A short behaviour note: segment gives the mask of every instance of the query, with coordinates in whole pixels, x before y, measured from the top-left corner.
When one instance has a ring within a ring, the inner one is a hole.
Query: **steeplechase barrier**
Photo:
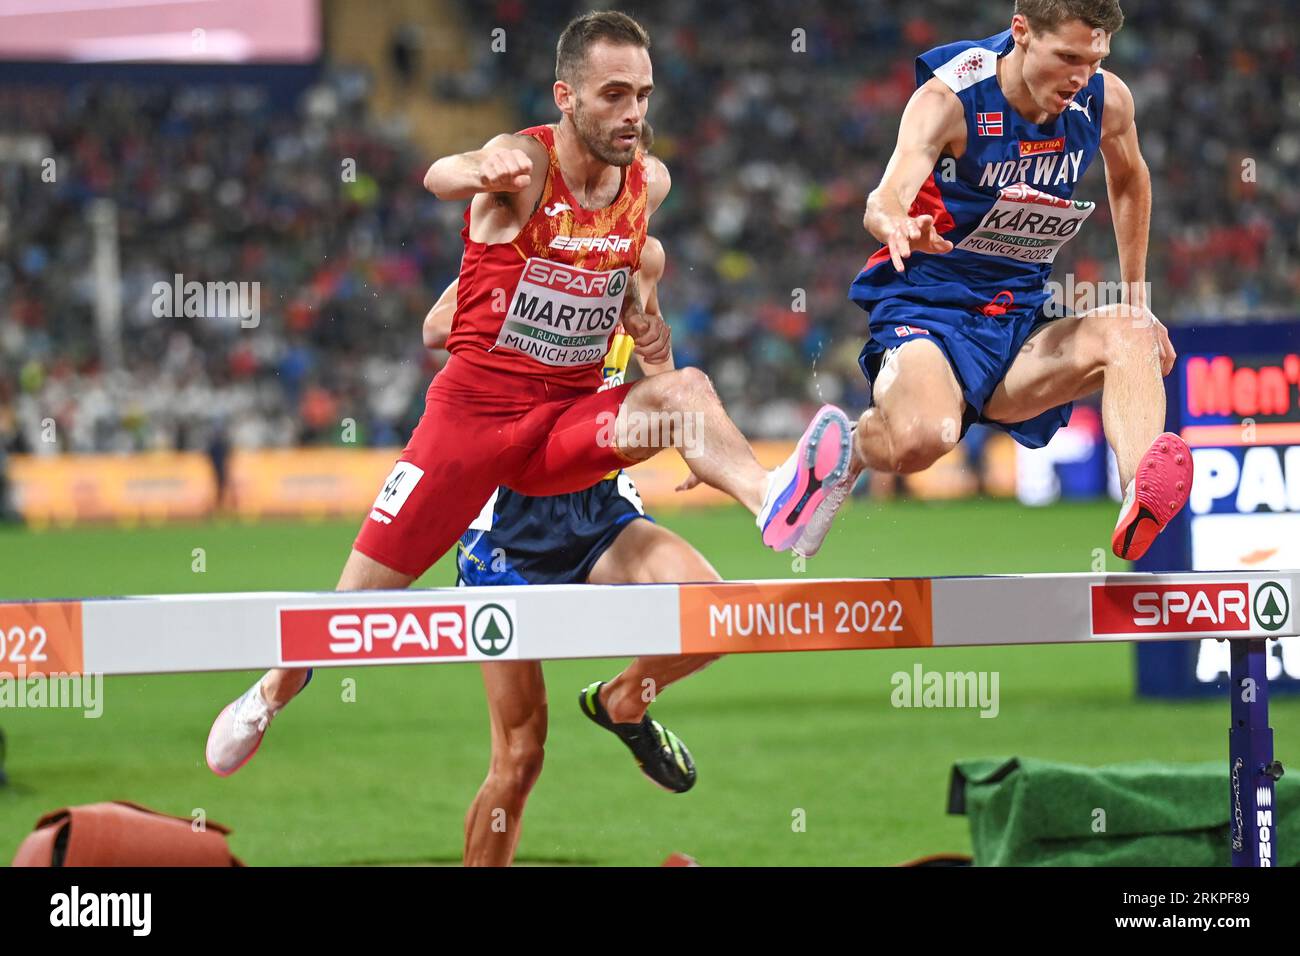
[[[928,578],[737,581],[682,585],[555,586],[348,592],[259,592],[0,602],[0,676],[94,673],[108,675],[260,669],[281,666],[339,666],[793,651],[1165,641],[1211,638],[1231,640],[1229,762],[1231,862],[1237,866],[1269,866],[1274,858],[1274,782],[1281,776],[1268,719],[1267,639],[1298,635],[1294,601],[1300,571],[1162,574],[1047,574]]]

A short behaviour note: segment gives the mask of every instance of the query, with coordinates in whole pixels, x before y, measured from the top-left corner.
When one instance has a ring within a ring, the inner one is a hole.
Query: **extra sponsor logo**
[[[1171,584],[1141,584],[1093,585],[1091,589],[1092,632],[1094,636],[1201,633],[1268,633],[1280,630],[1291,620],[1291,602],[1288,589],[1278,582],[1248,582],[1226,582]]]
[[[1050,153],[1062,153],[1067,139],[1063,136],[1054,139],[1042,141],[1019,141],[1019,149],[1021,157],[1033,156]]]

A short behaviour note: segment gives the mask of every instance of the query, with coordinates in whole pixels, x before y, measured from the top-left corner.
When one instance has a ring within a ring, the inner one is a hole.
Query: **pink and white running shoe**
[[[762,533],[763,544],[777,551],[789,550],[796,542],[830,489],[844,477],[849,467],[851,452],[851,425],[845,413],[834,405],[825,405],[819,410],[801,438],[794,452],[787,461],[769,475],[767,492],[756,522]]]

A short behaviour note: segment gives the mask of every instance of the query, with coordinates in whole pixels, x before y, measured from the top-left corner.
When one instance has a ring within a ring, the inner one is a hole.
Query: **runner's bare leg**
[[[755,514],[761,510],[766,492],[769,474],[757,461],[749,444],[726,413],[707,376],[697,368],[685,368],[640,379],[629,391],[620,409],[615,429],[619,450],[625,457],[637,461],[646,460],[662,448],[676,447],[690,469],[701,481],[728,494]],[[638,440],[638,436],[653,438],[653,444]]]
[[[684,539],[658,524],[638,519],[630,522],[596,563],[588,577],[588,584],[634,584],[721,581],[720,576],[707,560]],[[718,655],[670,655],[638,658],[600,689],[601,702],[612,720],[619,723],[638,723],[654,699],[664,688],[700,670],[717,659]]]
[[[342,591],[382,589],[405,589],[415,580],[412,576],[394,570],[353,549],[350,554],[335,590]],[[262,696],[272,707],[281,708],[306,686],[308,668],[276,668],[268,671],[263,677],[261,683]]]

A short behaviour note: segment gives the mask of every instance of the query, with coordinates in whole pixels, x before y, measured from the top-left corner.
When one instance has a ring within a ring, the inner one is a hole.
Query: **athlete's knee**
[[[618,434],[620,449],[632,457],[647,457],[639,452],[652,452],[671,447],[688,451],[702,440],[706,409],[718,405],[719,401],[707,376],[697,368],[686,368],[642,379],[619,411]]]
[[[715,394],[711,381],[707,374],[698,367],[689,366],[675,371],[683,383],[683,387],[691,396],[711,396]]]
[[[687,367],[654,377],[659,386],[655,391],[654,411],[681,412],[699,411],[705,403],[717,400],[710,380],[704,372],[694,367]]]
[[[907,474],[921,471],[929,467],[950,451],[959,439],[960,423],[954,419],[937,420],[915,419],[905,423],[891,422],[888,430],[889,438],[889,461],[895,474]]]
[[[1084,315],[1081,349],[1090,369],[1125,364],[1137,357],[1148,354],[1158,354],[1158,333],[1149,313],[1123,304],[1097,309]]]
[[[679,549],[661,548],[658,553],[648,554],[640,571],[632,576],[639,579],[632,583],[654,584],[663,583],[709,583],[718,582],[722,580],[716,571],[703,557],[693,553],[684,555]]]

